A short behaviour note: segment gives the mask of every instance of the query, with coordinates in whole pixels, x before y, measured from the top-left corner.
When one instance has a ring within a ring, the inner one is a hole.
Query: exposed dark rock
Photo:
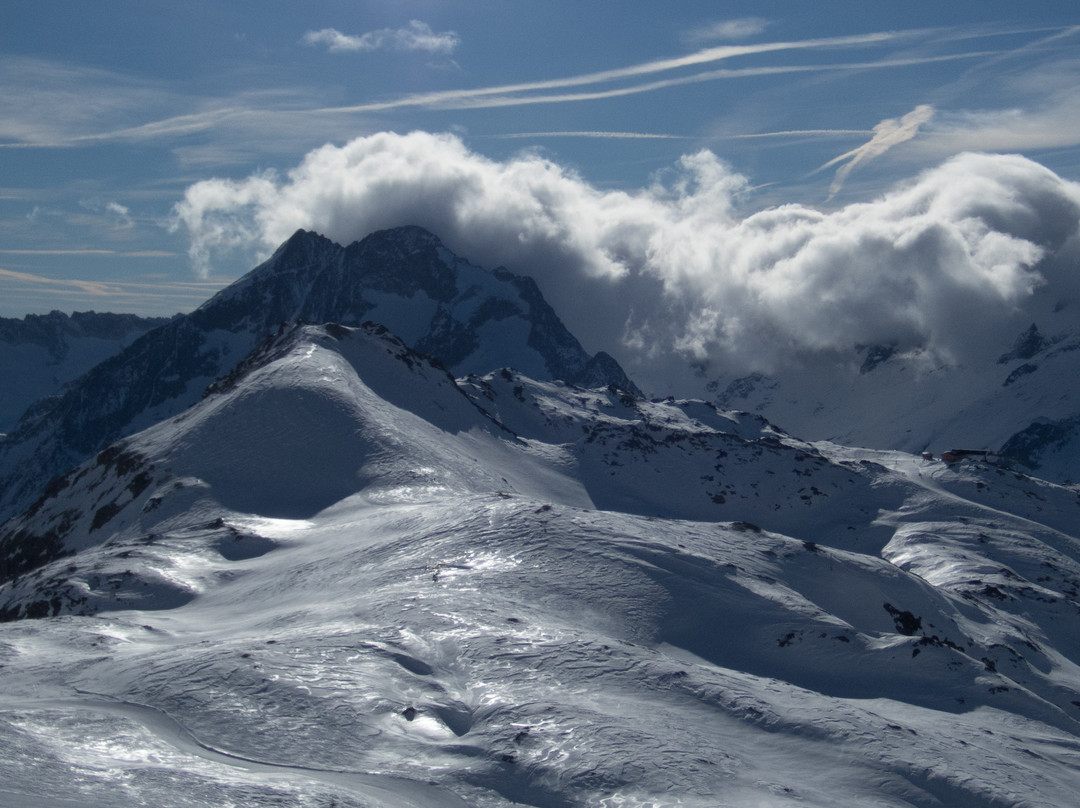
[[[1011,350],[1001,355],[998,360],[998,364],[1004,364],[1019,359],[1027,360],[1033,357],[1051,344],[1039,331],[1034,322],[1028,328],[1017,337]]]
[[[892,616],[897,632],[904,635],[912,636],[922,629],[922,623],[921,618],[915,616],[912,612],[898,609],[889,603],[884,603],[884,609]]]
[[[1003,383],[1002,387],[1007,387],[1011,385],[1021,378],[1036,372],[1040,367],[1034,363],[1025,363],[1012,371],[1007,377]]]
[[[1080,416],[1058,420],[1039,418],[1024,429],[1010,437],[1000,449],[1000,454],[1009,459],[1020,463],[1030,469],[1035,470],[1039,468],[1042,456],[1063,448],[1080,437]]]
[[[898,346],[894,344],[880,345],[869,346],[866,350],[865,358],[860,368],[860,373],[863,374],[869,373],[879,365],[887,361],[897,352]]]

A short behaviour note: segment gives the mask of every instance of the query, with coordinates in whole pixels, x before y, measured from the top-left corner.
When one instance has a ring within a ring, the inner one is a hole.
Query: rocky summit
[[[177,317],[146,334],[89,371],[54,398],[36,405],[0,443],[0,518],[6,518],[31,504],[50,480],[117,439],[177,413],[199,400],[212,382],[230,372],[244,356],[289,324],[300,322],[352,325],[374,320],[402,336],[409,345],[442,363],[455,374],[482,373],[509,366],[536,378],[589,386],[608,386],[635,392],[636,388],[613,358],[604,353],[588,354],[545,301],[535,283],[503,268],[487,271],[450,252],[433,234],[413,226],[378,232],[345,248],[311,232],[300,231],[283,244],[269,259],[189,315]]]

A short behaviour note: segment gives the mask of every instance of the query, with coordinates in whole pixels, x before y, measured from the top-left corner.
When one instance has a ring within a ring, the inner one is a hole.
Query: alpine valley
[[[895,434],[876,434],[873,412],[798,417],[793,383],[759,377],[712,384],[712,399],[646,398],[608,354],[588,355],[527,277],[473,266],[419,227],[379,232],[346,247],[301,230],[264,263],[195,311],[110,343],[109,356],[30,407],[0,443],[0,806],[538,806],[842,806],[998,808],[1072,805],[1080,788],[1080,488],[1067,482],[1070,405],[1079,357],[1058,319],[1013,336],[979,383],[919,404],[921,416],[974,441],[960,426],[990,407],[1004,372],[1010,417],[991,424],[998,432],[1056,423],[1062,436],[1035,435],[1012,460],[990,452],[947,463],[917,454]],[[866,349],[860,387],[892,400],[913,360],[884,348]],[[848,431],[860,448],[794,436],[762,415],[778,400],[799,426]],[[1060,402],[1041,422],[1032,402]],[[1056,473],[1035,477],[1038,460]]]

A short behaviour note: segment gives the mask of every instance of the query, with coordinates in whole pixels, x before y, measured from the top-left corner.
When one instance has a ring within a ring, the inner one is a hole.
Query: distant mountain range
[[[723,375],[710,379],[700,393],[724,408],[746,409],[763,415],[803,438],[831,440],[842,444],[938,453],[957,447],[997,452],[1027,471],[1057,482],[1080,482],[1080,328],[1074,308],[1064,306],[1047,312],[1041,320],[1013,333],[1003,332],[984,346],[981,357],[951,362],[922,351],[899,352],[894,345],[864,346],[850,356],[817,357],[802,365],[782,368],[771,374]]]
[[[0,391],[0,434],[9,431],[32,403],[41,399],[60,394],[65,386],[93,367],[121,350],[143,334],[166,323],[168,318],[146,318],[128,314],[78,312],[68,315],[58,311],[45,315],[28,315],[22,319],[0,318],[0,371],[3,375]]]

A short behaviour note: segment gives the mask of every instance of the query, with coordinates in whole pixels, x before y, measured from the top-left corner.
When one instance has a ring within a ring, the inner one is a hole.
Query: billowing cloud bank
[[[749,184],[708,150],[685,156],[670,180],[635,192],[599,190],[568,170],[531,153],[500,163],[471,152],[455,136],[416,132],[406,135],[383,133],[315,150],[284,177],[267,172],[239,181],[213,179],[192,185],[174,211],[176,225],[190,233],[192,260],[204,271],[217,252],[238,249],[267,254],[299,228],[313,229],[343,244],[385,227],[416,223],[437,233],[454,251],[483,266],[503,265],[536,278],[553,304],[590,350],[605,348],[622,358],[676,354],[764,370],[794,355],[885,343],[961,357],[1004,318],[1015,316],[1048,288],[1059,301],[1076,298],[1080,186],[1020,156],[963,154],[876,199],[829,212],[795,204],[740,215]]]

